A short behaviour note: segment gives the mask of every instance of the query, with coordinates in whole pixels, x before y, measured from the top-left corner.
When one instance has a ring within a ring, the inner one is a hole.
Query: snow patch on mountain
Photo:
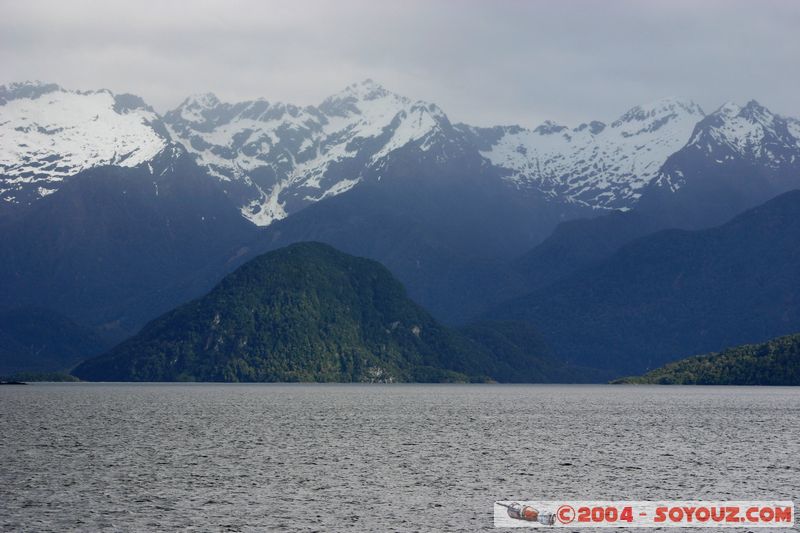
[[[645,106],[634,107],[608,126],[596,121],[571,128],[548,121],[533,130],[518,128],[511,129],[481,153],[493,164],[508,171],[507,180],[522,188],[537,188],[554,197],[558,196],[593,207],[628,208],[640,197],[642,188],[654,178],[667,158],[686,144],[696,124],[705,115],[697,104],[677,99],[664,99]]]
[[[243,216],[258,226],[265,226],[270,224],[276,220],[280,220],[288,216],[283,205],[279,199],[283,189],[283,183],[277,183],[272,188],[266,192],[257,185],[254,186],[259,196],[241,209],[241,212]]]
[[[743,162],[749,166],[759,166],[764,169],[774,171],[796,168],[800,160],[800,124],[796,119],[783,117],[772,112],[753,99],[743,107],[731,102],[726,103],[698,123],[686,147],[687,151],[696,154],[715,165],[735,165]],[[681,169],[669,164],[663,167],[653,184],[675,191],[686,182],[687,177]]]
[[[0,176],[0,196],[14,199],[23,191],[33,195],[30,200],[51,194],[65,178],[88,168],[104,165],[135,166],[152,158],[166,146],[168,140],[154,130],[152,123],[159,118],[152,110],[144,107],[132,108],[124,105],[125,97],[121,100],[108,91],[77,92],[64,90],[54,85],[25,83],[0,88],[4,103],[0,104]]]
[[[211,93],[193,95],[162,119],[138,97],[104,91],[68,91],[51,84],[29,83],[0,86],[0,196],[7,204],[25,204],[56,192],[64,180],[83,170],[101,165],[142,166],[157,179],[176,157],[187,155],[204,167],[239,206],[243,216],[258,225],[269,225],[313,203],[344,193],[368,181],[448,174],[460,175],[479,169],[499,178],[506,185],[561,202],[570,202],[597,208],[628,209],[638,202],[648,184],[678,189],[693,176],[691,158],[671,157],[689,150],[718,165],[742,161],[793,176],[800,161],[800,121],[775,115],[753,100],[743,107],[729,102],[707,117],[695,103],[669,98],[631,109],[610,124],[594,121],[571,127],[548,121],[531,130],[517,126],[482,128],[451,124],[444,112],[435,105],[399,96],[370,80],[351,85],[317,105],[303,107],[260,99],[227,104]]]
[[[797,147],[800,147],[800,120],[793,119],[789,118],[791,119],[787,119],[787,127],[791,135],[795,138]]]
[[[797,139],[791,132],[792,123],[774,114],[754,100],[741,107],[732,103],[727,103],[714,113],[707,122],[697,129],[689,144],[705,144],[707,152],[713,151],[713,146],[721,146],[730,150],[737,155],[745,157],[766,158],[767,164],[778,164],[778,158],[771,148],[774,140],[781,144],[796,145]],[[788,138],[782,130],[789,134]]]
[[[443,112],[434,105],[414,101],[391,92],[371,80],[349,86],[341,92],[328,98],[318,106],[301,107],[261,100],[233,104],[223,103],[212,95],[193,96],[165,117],[170,133],[185,144],[201,164],[219,179],[243,184],[242,215],[259,225],[267,225],[305,204],[340,194],[357,185],[391,153],[416,141],[422,145],[449,123]],[[286,202],[297,204],[290,208]]]

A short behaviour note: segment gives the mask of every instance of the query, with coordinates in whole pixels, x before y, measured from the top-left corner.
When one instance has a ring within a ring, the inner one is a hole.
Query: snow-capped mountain
[[[669,98],[634,108],[609,124],[593,121],[571,128],[548,121],[533,130],[514,126],[479,128],[453,124],[437,105],[402,97],[368,80],[352,85],[318,105],[302,107],[260,100],[226,104],[210,93],[191,97],[162,118],[138,97],[105,91],[69,91],[52,84],[28,83],[0,87],[0,196],[3,204],[24,205],[56,191],[65,179],[87,169],[105,165],[132,167],[152,164],[165,149],[178,150],[180,144],[239,207],[242,216],[259,226],[268,225],[318,201],[336,196],[367,182],[449,174],[466,178],[480,174],[502,186],[562,204],[599,209],[627,209],[643,203],[643,197],[693,190],[693,183],[708,179],[709,172],[731,172],[732,164],[740,175],[767,176],[769,194],[800,186],[800,121],[776,115],[753,101],[743,107],[727,104],[708,116],[693,102]]]
[[[738,213],[792,189],[800,188],[800,129],[796,120],[776,115],[757,102],[751,101],[742,107],[731,103],[724,104],[697,124],[686,146],[668,157],[658,174],[644,190],[637,207],[641,211],[655,214],[674,227],[707,227],[723,223]]]
[[[743,108],[729,101],[697,124],[680,158],[664,166],[654,184],[674,191],[684,185],[687,179],[687,166],[683,159],[688,154],[693,154],[716,166],[727,167],[745,162],[748,166],[756,165],[767,170],[795,169],[787,174],[800,184],[800,140],[800,122],[774,114],[755,100],[751,100]]]
[[[157,114],[138,97],[131,95],[116,95],[106,90],[81,92],[65,90],[56,85],[37,83],[14,84],[0,87],[0,198],[8,203],[26,204],[56,191],[64,180],[86,169],[104,165],[132,167],[150,160],[167,146],[169,139]]]
[[[553,197],[581,203],[592,207],[615,208],[630,208],[640,197],[642,188],[655,177],[668,157],[685,145],[696,125],[704,116],[702,109],[696,103],[674,99],[666,99],[644,106],[634,107],[609,125],[596,121],[570,128],[549,121],[532,130],[517,127],[474,131],[477,136],[492,139],[483,143],[481,154],[495,165],[507,171],[505,179],[521,188],[538,189]]]
[[[435,105],[411,100],[388,91],[370,79],[348,87],[342,92],[327,99],[318,106],[301,107],[259,100],[232,104],[222,103],[212,94],[190,97],[176,109],[166,114],[165,120],[172,135],[183,143],[211,173],[225,182],[225,189],[242,200],[242,215],[259,225],[266,225],[306,205],[344,192],[355,186],[385,162],[385,158],[398,149],[411,146],[424,153],[451,132],[452,127],[444,113]]]

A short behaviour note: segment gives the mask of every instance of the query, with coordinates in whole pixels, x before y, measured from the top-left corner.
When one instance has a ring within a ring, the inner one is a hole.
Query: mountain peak
[[[327,98],[320,107],[322,108],[333,107],[367,101],[375,101],[389,98],[408,103],[410,100],[386,89],[380,84],[368,78],[360,82],[349,85],[341,91]]]
[[[222,104],[215,94],[209,92],[191,95],[184,100],[176,110],[183,119],[191,123],[200,123],[205,121],[204,112],[217,107]]]
[[[763,126],[771,126],[777,117],[767,108],[754,99],[750,99],[743,107],[733,102],[727,102],[721,106],[711,115],[716,120],[712,121],[715,124],[736,119],[743,119],[752,124],[757,124]]]
[[[766,110],[766,107],[761,104],[756,100],[752,99],[747,102],[743,108],[743,109],[754,110]]]
[[[190,95],[180,106],[192,109],[209,109],[215,107],[221,103],[215,94],[211,92],[204,93],[201,93]]]
[[[691,116],[693,115],[700,118],[705,115],[701,107],[693,101],[672,97],[662,99],[646,104],[635,106],[622,115],[619,119],[612,124],[612,127],[617,127],[624,123],[640,122],[664,119],[666,117],[685,115]]]
[[[771,111],[753,99],[748,102],[742,109],[740,115],[752,122],[765,125],[773,123],[775,116]]]
[[[784,168],[791,168],[800,155],[798,151],[800,144],[794,132],[796,131],[791,122],[776,115],[753,99],[742,107],[732,102],[727,102],[698,123],[687,146],[709,160],[713,169],[718,165],[724,165],[727,173],[727,166],[745,160],[750,164],[757,163],[772,171]],[[669,172],[669,181],[672,185],[685,183],[686,177]]]
[[[363,100],[374,100],[388,95],[391,93],[380,84],[369,78],[368,78],[360,82],[349,85],[343,92]]]

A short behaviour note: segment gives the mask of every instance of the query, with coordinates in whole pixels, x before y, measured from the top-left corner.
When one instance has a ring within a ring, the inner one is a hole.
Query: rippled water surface
[[[627,499],[800,500],[800,389],[780,388],[434,385],[159,385],[41,384],[0,388],[0,529],[15,531],[114,530],[137,531],[165,530],[294,531],[484,530],[492,528],[492,502],[499,499]]]

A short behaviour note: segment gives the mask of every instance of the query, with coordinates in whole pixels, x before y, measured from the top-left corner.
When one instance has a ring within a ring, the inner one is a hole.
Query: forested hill
[[[321,243],[299,243],[261,256],[240,267],[204,297],[181,306],[149,323],[141,332],[104,355],[82,363],[72,373],[81,379],[99,381],[328,381],[352,382],[445,381],[533,381],[574,380],[575,371],[548,358],[540,345],[515,346],[531,336],[509,335],[506,325],[489,323],[463,333],[444,327],[408,298],[403,287],[380,263],[346,254]],[[485,344],[502,344],[503,349],[496,355]]]
[[[736,385],[800,385],[800,334],[794,334],[773,339],[765,343],[746,345],[727,349],[721,352],[687,358],[666,365],[639,377],[630,377],[619,380],[614,383],[661,384]]]

